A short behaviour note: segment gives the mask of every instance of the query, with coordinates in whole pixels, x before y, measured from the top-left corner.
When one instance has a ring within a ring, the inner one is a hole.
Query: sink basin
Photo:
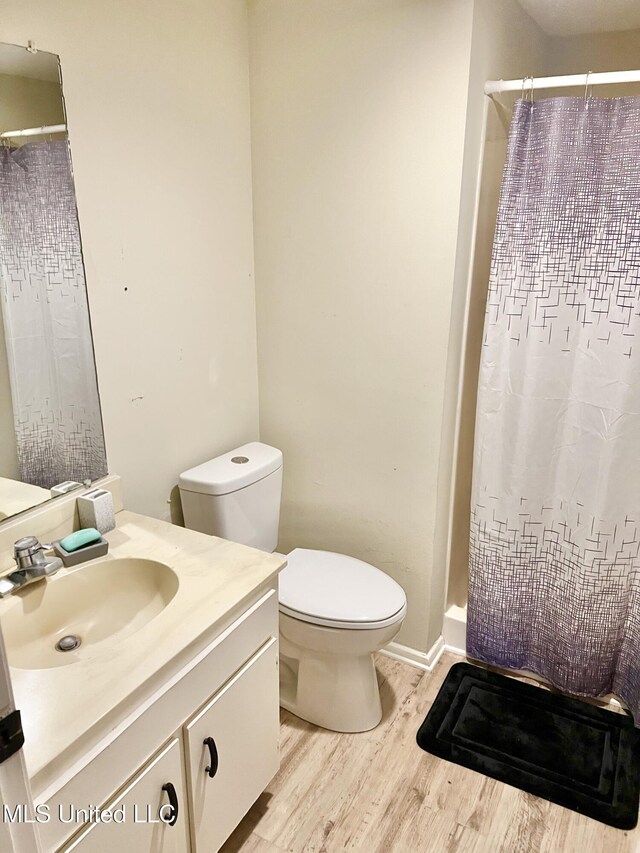
[[[70,570],[63,570],[47,580],[30,585],[5,600],[0,608],[0,618],[10,666],[26,669],[39,669],[67,665],[85,658],[100,644],[106,644],[133,634],[161,613],[174,597],[179,587],[178,577],[169,566],[152,560],[131,558],[104,559]],[[62,646],[72,646],[71,650],[61,651],[55,646],[63,639]],[[76,648],[67,637],[75,637],[81,641]]]

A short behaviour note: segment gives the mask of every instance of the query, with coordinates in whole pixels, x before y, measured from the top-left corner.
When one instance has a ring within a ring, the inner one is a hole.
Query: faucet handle
[[[31,553],[35,550],[37,550],[41,547],[38,539],[34,536],[26,536],[19,539],[14,543],[14,547],[16,556],[20,553],[26,552]]]
[[[50,547],[40,543],[37,537],[33,536],[27,536],[21,538],[14,543],[14,554],[16,562],[20,568],[27,568],[33,566],[35,563],[42,562],[44,558],[44,551]]]

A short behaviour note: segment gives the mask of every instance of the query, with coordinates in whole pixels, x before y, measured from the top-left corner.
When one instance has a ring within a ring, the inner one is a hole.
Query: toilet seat
[[[300,621],[327,627],[350,629],[375,629],[391,625],[403,619],[406,612],[406,596],[402,587],[382,571],[367,563],[345,555],[331,552],[305,549],[294,549],[288,556],[288,565],[280,574],[280,611]]]

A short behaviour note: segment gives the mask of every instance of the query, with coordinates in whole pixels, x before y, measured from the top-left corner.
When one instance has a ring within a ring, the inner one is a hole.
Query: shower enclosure
[[[638,527],[640,516],[640,351],[635,343],[640,326],[640,97],[598,98],[581,96],[517,100],[512,121],[492,258],[478,392],[472,502],[467,650],[470,656],[502,667],[533,671],[569,693],[598,696],[615,693],[626,701],[638,720],[640,709],[640,573]]]

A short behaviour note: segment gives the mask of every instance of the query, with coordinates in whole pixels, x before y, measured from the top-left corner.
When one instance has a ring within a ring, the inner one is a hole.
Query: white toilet
[[[406,597],[402,588],[385,573],[362,561],[337,553],[296,548],[288,556],[288,566],[279,574],[281,706],[314,724],[336,731],[353,732],[370,730],[380,722],[382,711],[372,654],[396,637],[406,614]],[[255,441],[184,472],[178,479],[186,527],[272,552],[277,546],[282,479],[282,451]]]

